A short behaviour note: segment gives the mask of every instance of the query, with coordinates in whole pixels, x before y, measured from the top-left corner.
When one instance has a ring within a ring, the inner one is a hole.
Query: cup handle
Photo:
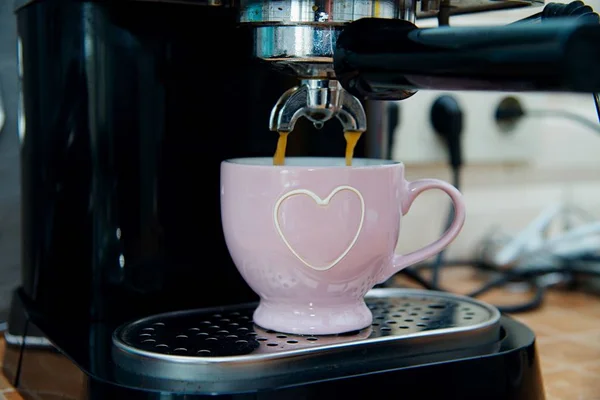
[[[459,190],[447,182],[435,179],[422,179],[411,182],[407,182],[408,190],[408,194],[403,201],[401,205],[401,209],[402,215],[407,214],[415,199],[422,193],[427,190],[434,189],[439,189],[448,194],[452,201],[454,208],[454,219],[445,233],[435,241],[418,250],[409,253],[404,255],[395,254],[389,267],[383,271],[383,278],[380,283],[384,282],[398,272],[407,267],[422,261],[440,252],[454,240],[460,232],[464,224],[466,211],[463,197]]]

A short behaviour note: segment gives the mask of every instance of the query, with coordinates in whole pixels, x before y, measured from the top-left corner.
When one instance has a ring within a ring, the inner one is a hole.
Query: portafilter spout
[[[324,123],[335,117],[340,121],[344,131],[358,131],[362,132],[366,131],[367,124],[365,112],[359,100],[341,88],[340,83],[334,80],[306,79],[301,81],[301,85],[290,89],[282,95],[272,110],[269,124],[271,131],[284,132],[291,132],[295,124],[300,117],[304,117],[310,120],[318,130]]]

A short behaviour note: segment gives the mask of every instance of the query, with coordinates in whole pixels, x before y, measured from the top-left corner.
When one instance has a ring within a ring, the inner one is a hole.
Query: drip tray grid
[[[263,329],[253,323],[252,316],[257,304],[176,312],[152,316],[122,326],[113,333],[113,358],[118,367],[128,376],[176,382],[183,391],[206,391],[225,390],[233,392],[255,390],[275,384],[291,384],[313,380],[400,367],[416,362],[435,362],[457,357],[466,357],[489,353],[499,347],[501,332],[499,311],[491,306],[466,297],[437,292],[408,289],[372,289],[365,298],[373,314],[372,326],[360,331],[338,335],[318,336],[286,334]]]

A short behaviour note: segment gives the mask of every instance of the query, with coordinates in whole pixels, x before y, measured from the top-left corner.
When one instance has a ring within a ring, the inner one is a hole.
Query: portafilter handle
[[[537,24],[512,24],[507,26],[418,28],[410,22],[401,20],[363,19],[350,23],[339,36],[334,54],[334,68],[337,79],[348,92],[357,97],[378,100],[402,100],[410,96],[420,89],[453,90],[471,90],[600,93],[600,24],[593,18],[564,17],[545,21]]]

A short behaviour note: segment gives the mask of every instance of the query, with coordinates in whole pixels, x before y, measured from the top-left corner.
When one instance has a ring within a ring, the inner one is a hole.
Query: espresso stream
[[[348,131],[344,133],[344,137],[346,141],[345,158],[346,166],[352,166],[352,162],[355,148],[363,132],[357,131]],[[285,159],[287,143],[289,132],[279,132],[279,136],[275,153],[273,159],[273,165],[285,165]]]
[[[288,136],[290,132],[279,132],[279,136],[273,161],[273,165],[285,165],[285,160],[287,141]]]

